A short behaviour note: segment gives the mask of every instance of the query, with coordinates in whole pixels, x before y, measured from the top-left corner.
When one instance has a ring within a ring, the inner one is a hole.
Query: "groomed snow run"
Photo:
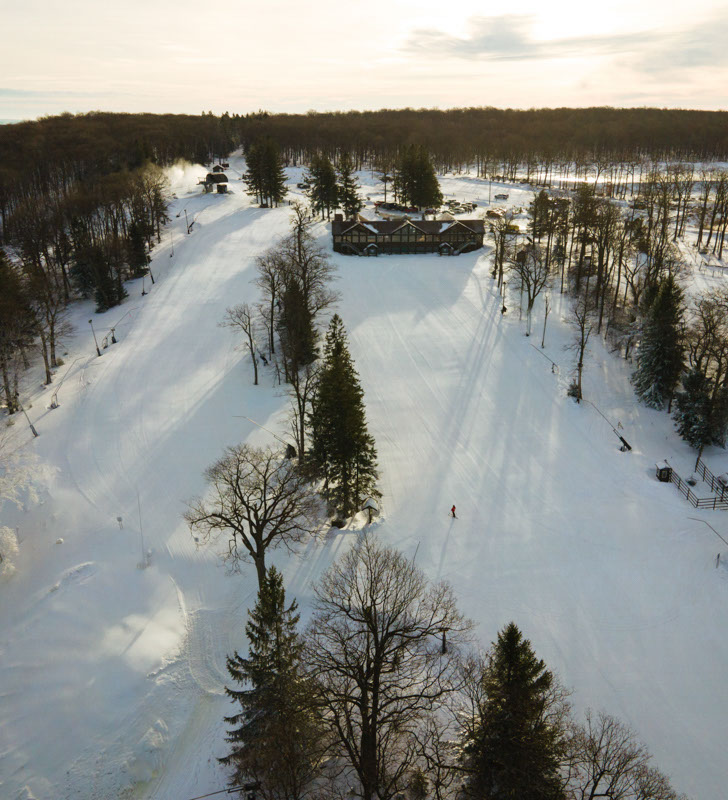
[[[595,335],[586,366],[585,392],[634,448],[625,454],[609,425],[589,403],[577,405],[565,395],[570,376],[568,302],[553,291],[544,351],[540,349],[542,305],[537,303],[531,338],[519,318],[517,295],[509,297],[506,315],[488,272],[490,249],[457,257],[419,256],[335,257],[342,315],[365,393],[368,420],[379,450],[383,514],[373,525],[379,537],[413,557],[429,576],[451,581],[484,646],[513,619],[547,663],[573,691],[574,707],[603,709],[633,726],[678,788],[698,800],[726,797],[725,731],[728,648],[724,619],[728,573],[714,564],[723,544],[705,523],[725,532],[724,514],[692,509],[673,486],[655,481],[655,461],[690,464],[691,451],[677,439],[668,416],[637,405],[629,383],[629,365],[608,353]],[[227,777],[214,758],[225,753],[225,655],[245,646],[244,622],[255,595],[254,569],[227,576],[214,549],[197,547],[181,517],[185,501],[204,490],[202,472],[231,443],[276,444],[243,416],[284,435],[287,402],[270,368],[262,368],[261,386],[253,387],[251,366],[231,332],[218,326],[227,305],[256,301],[254,258],[288,231],[289,208],[254,209],[232,169],[229,195],[200,195],[190,170],[178,173],[171,223],[151,262],[156,284],[132,282],[124,305],[98,316],[89,302],[73,306],[75,331],[52,388],[30,388],[28,412],[40,435],[33,441],[21,417],[12,428],[14,439],[34,452],[48,475],[38,479],[40,500],[17,510],[6,504],[0,523],[17,529],[20,547],[15,574],[0,581],[0,794],[1,798],[182,800],[226,787]],[[344,528],[309,544],[295,557],[276,554],[290,594],[308,615],[312,581],[361,534]],[[450,175],[442,188],[462,200],[487,201],[488,183]],[[89,318],[102,342],[113,325],[118,342],[95,354]],[[533,193],[509,186],[509,204],[526,206]],[[705,454],[716,475],[728,469],[723,451]],[[314,230],[330,248],[329,228],[321,222]],[[62,377],[58,409],[47,409]],[[373,181],[362,173],[368,194],[375,194]],[[184,210],[195,225],[187,236]],[[288,170],[292,188],[301,171]],[[455,503],[459,519],[447,516]]]

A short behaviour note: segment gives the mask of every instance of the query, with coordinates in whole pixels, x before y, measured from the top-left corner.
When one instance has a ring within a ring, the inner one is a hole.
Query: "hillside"
[[[720,512],[695,511],[673,487],[654,480],[654,463],[667,457],[689,465],[692,453],[676,436],[668,416],[637,405],[629,381],[629,368],[594,339],[585,374],[585,393],[634,447],[624,454],[608,423],[587,403],[577,405],[566,396],[572,361],[567,301],[553,292],[544,353],[560,366],[556,373],[540,352],[541,304],[535,308],[534,336],[525,338],[515,295],[505,316],[490,279],[487,249],[455,258],[395,256],[366,259],[333,255],[338,270],[339,312],[347,326],[381,466],[382,516],[374,525],[379,536],[416,560],[429,576],[450,580],[485,646],[512,619],[573,692],[575,708],[602,708],[634,726],[674,785],[697,800],[720,797],[725,791],[723,675],[728,667],[728,642],[717,624],[728,590],[728,574],[714,565],[721,543],[698,517],[722,531]],[[131,283],[125,305],[95,316],[89,302],[73,307],[75,331],[54,387],[35,391],[29,413],[41,436],[33,441],[19,418],[12,433],[34,451],[47,474],[39,479],[40,501],[18,511],[6,506],[2,522],[18,529],[21,546],[16,575],[0,583],[0,796],[41,800],[125,797],[179,800],[225,787],[225,776],[214,757],[224,753],[224,655],[244,645],[245,613],[256,591],[254,569],[227,576],[213,549],[197,548],[182,518],[185,501],[203,490],[202,473],[228,443],[272,441],[242,415],[276,432],[286,431],[286,400],[270,369],[255,388],[250,367],[231,333],[218,326],[227,305],[256,299],[254,257],[287,231],[289,209],[254,209],[237,179],[229,195],[200,195],[192,171],[173,175],[172,222],[151,263],[156,283],[143,298],[141,281]],[[333,530],[292,558],[276,554],[288,587],[307,616],[313,580],[360,535],[356,529]],[[443,179],[443,190],[462,199],[488,200],[488,184],[466,176]],[[88,320],[102,337],[113,325],[118,341],[96,358]],[[715,474],[728,470],[728,456],[719,450],[705,456]],[[524,205],[534,196],[526,189],[511,190],[510,203]],[[46,407],[65,372],[55,411]],[[327,225],[319,223],[314,230],[330,248]],[[369,194],[376,193],[368,173],[360,174]],[[186,236],[184,208],[195,226]],[[151,549],[150,566],[136,568]],[[454,502],[459,520],[447,517]],[[290,169],[291,187],[301,171]]]

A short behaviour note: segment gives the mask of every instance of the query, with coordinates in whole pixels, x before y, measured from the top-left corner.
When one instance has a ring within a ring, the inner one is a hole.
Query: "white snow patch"
[[[157,776],[163,761],[163,756],[169,737],[169,731],[166,723],[162,719],[158,719],[146,732],[135,748],[133,753],[126,765],[128,773],[135,782],[144,783],[151,781]]]
[[[0,577],[8,577],[14,573],[15,567],[14,563],[18,553],[18,545],[16,533],[13,529],[5,526],[0,526],[0,558],[3,558],[0,562]]]

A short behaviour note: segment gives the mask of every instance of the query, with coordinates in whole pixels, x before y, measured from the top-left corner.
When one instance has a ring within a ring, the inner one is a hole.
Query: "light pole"
[[[97,356],[100,357],[101,355],[101,351],[100,351],[96,337],[92,319],[91,320],[90,318],[89,323],[91,327],[94,340],[96,348]]]

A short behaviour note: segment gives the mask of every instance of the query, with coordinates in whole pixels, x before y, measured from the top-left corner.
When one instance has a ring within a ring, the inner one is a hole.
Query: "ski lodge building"
[[[485,224],[483,219],[459,220],[404,220],[373,221],[358,219],[344,220],[342,214],[336,214],[332,224],[333,248],[335,252],[354,255],[407,254],[436,253],[443,255],[456,255],[483,247]]]

